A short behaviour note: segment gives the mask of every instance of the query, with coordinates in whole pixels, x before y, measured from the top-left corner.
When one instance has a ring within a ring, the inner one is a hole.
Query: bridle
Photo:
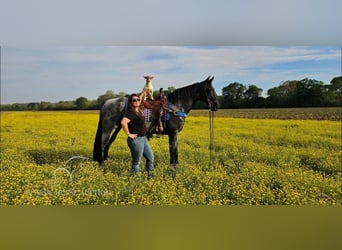
[[[213,100],[212,96],[208,96],[207,90],[207,86],[204,86],[204,90],[205,96],[207,100],[208,106],[209,104],[209,108],[211,111],[215,111],[216,109],[217,108],[213,109],[214,108],[213,106],[215,105],[215,101]],[[211,91],[213,91],[212,89]]]

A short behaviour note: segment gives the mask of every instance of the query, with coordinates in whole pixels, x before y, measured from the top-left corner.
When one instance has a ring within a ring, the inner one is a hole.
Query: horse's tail
[[[102,152],[102,117],[101,112],[100,115],[97,130],[95,139],[94,143],[93,152],[93,160],[98,162],[101,163],[102,163],[103,159]]]

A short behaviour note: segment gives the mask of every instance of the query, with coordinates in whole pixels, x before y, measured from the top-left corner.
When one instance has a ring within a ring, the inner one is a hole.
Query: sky
[[[1,0],[0,18],[1,74],[1,103],[76,100],[80,95],[92,100],[109,90],[128,93],[140,91],[144,83],[143,75],[150,74],[155,76],[153,83],[155,88],[179,87],[203,80],[210,75],[215,77],[213,83],[219,96],[224,86],[236,81],[245,84],[254,84],[263,89],[264,97],[269,88],[277,86],[284,80],[310,78],[320,80],[328,84],[333,77],[341,74],[342,17],[341,13],[342,1],[338,0],[209,0],[127,0],[123,1],[101,0],[29,0]]]
[[[297,47],[287,46],[99,46],[45,47],[18,47],[2,46],[1,51],[1,104],[48,101],[53,102],[74,100],[82,96],[91,100],[108,91],[132,93],[141,91],[145,82],[144,75],[154,75],[153,83],[154,89],[173,87],[177,88],[201,81],[210,76],[215,76],[213,83],[218,95],[222,95],[222,88],[234,82],[239,82],[246,85],[253,84],[263,89],[263,95],[266,95],[268,89],[277,86],[287,80],[300,80],[304,78],[317,79],[329,85],[332,78],[341,75],[341,47],[315,46],[301,46]]]

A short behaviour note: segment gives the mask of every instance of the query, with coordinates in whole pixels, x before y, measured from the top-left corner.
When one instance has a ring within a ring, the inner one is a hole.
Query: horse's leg
[[[107,116],[105,120],[101,114],[100,118],[95,139],[93,153],[93,159],[101,164],[102,164],[102,162],[108,158],[108,151],[111,144],[115,139],[117,135],[121,128],[121,126],[120,122],[116,125],[114,125],[112,121]]]
[[[102,118],[100,114],[99,123],[98,121],[98,126],[94,143],[93,150],[93,160],[98,162],[101,164],[103,160],[102,151],[103,153],[102,146],[102,138],[103,136],[102,131],[103,131],[102,124]]]
[[[103,155],[103,160],[106,160],[108,157],[108,151],[111,144],[115,139],[117,134],[121,128],[120,119],[114,115],[117,115],[112,113],[113,112],[104,112],[103,116],[102,125],[102,133],[101,144],[101,148]],[[115,119],[112,118],[115,117]],[[114,134],[114,139],[113,137]]]
[[[110,137],[108,143],[107,142],[104,148],[104,153],[103,157],[105,161],[106,160],[108,159],[108,152],[111,145],[114,141],[116,138],[118,134],[121,129],[121,123],[120,125],[118,124],[115,129],[113,133]]]
[[[155,131],[155,127],[154,122],[153,120],[147,130],[147,138],[149,139],[153,137],[153,132]]]
[[[175,168],[178,163],[178,131],[176,130],[168,134],[169,138],[169,143],[170,161],[170,165],[173,165]]]
[[[108,131],[103,130],[102,135],[101,142],[102,140],[101,146],[101,150],[103,154],[103,161],[107,159],[108,157],[108,152],[109,146],[107,146],[109,142],[111,137],[110,134],[111,136],[111,130],[110,132]]]

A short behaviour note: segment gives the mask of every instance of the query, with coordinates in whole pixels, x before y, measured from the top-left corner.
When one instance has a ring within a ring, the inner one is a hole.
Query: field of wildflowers
[[[81,205],[85,204],[108,205],[131,204],[161,204],[165,205],[186,204],[230,205],[251,204],[289,205],[294,204],[342,204],[341,179],[342,175],[341,164],[341,123],[339,119],[306,120],[296,119],[274,119],[236,118],[231,115],[217,115],[214,124],[214,141],[213,162],[209,165],[209,122],[206,116],[208,111],[196,111],[188,116],[183,130],[179,135],[179,151],[180,163],[176,170],[169,166],[168,140],[167,136],[151,139],[150,144],[154,152],[156,165],[154,178],[148,180],[144,168],[144,159],[141,164],[141,173],[135,176],[130,175],[130,155],[124,133],[120,133],[110,149],[108,159],[102,167],[92,161],[92,148],[98,120],[98,112],[1,112],[1,193],[0,204],[5,205],[19,204],[52,205]]]

